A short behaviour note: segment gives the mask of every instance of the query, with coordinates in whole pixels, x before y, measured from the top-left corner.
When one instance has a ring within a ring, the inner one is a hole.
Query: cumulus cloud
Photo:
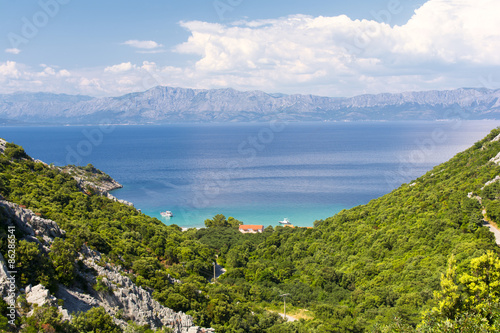
[[[125,42],[124,41],[123,45],[127,45],[132,47],[134,48],[151,50],[152,49],[156,49],[162,47],[162,45],[154,41],[148,40],[150,41],[130,40],[129,40]]]
[[[402,25],[393,25],[384,22],[375,14],[372,19],[354,20],[344,15],[332,17],[296,15],[276,19],[243,21],[226,24],[192,21],[179,23],[191,34],[188,39],[174,48],[175,52],[197,58],[194,63],[188,62],[178,67],[161,65],[153,62],[110,64],[106,67],[87,69],[56,70],[56,66],[46,67],[41,71],[33,70],[11,61],[0,63],[0,78],[4,92],[14,90],[45,89],[59,92],[88,94],[97,96],[122,94],[134,91],[142,91],[157,85],[165,85],[195,88],[220,88],[231,87],[243,90],[259,89],[270,92],[307,93],[331,96],[351,96],[356,94],[470,87],[500,88],[500,21],[496,17],[500,9],[498,0],[430,0],[417,10],[408,22]],[[133,47],[139,53],[153,53],[164,52],[162,45],[154,41],[129,40],[121,44]]]
[[[8,48],[4,50],[6,51],[4,52],[16,55],[20,53],[21,51],[20,49],[16,48]]]
[[[123,72],[131,70],[134,66],[129,62],[125,63],[122,63],[120,64],[107,67],[104,70],[104,72],[108,72],[117,73]]]
[[[298,15],[277,19],[253,21],[241,21],[231,25],[224,25],[197,21],[181,22],[182,26],[191,33],[189,39],[174,49],[179,53],[196,55],[200,57],[195,66],[197,72],[224,77],[230,85],[236,85],[244,77],[249,87],[261,84],[274,90],[280,86],[285,87],[294,81],[297,88],[307,84],[316,91],[319,86],[325,92],[350,94],[346,91],[356,87],[373,92],[409,88],[424,89],[439,85],[435,81],[445,75],[456,80],[456,74],[470,75],[470,69],[478,64],[477,73],[485,66],[498,66],[500,62],[500,20],[496,17],[500,9],[500,2],[493,0],[430,0],[417,10],[412,18],[404,25],[394,26],[375,20],[353,20],[346,16],[326,17],[315,17]]]
[[[15,79],[19,78],[21,73],[19,71],[17,63],[13,61],[6,61],[8,62],[0,63],[0,77],[3,77],[4,80],[9,79]]]

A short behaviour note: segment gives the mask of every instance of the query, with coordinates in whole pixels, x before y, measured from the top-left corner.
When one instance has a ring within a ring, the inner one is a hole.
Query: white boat
[[[279,221],[280,224],[284,224],[287,225],[291,224],[289,220],[286,218],[285,217],[283,221]]]
[[[160,216],[167,217],[173,217],[173,213],[170,211],[167,211],[159,213],[162,215]]]

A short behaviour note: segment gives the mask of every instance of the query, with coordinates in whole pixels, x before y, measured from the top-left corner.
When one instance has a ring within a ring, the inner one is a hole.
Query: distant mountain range
[[[465,88],[443,91],[409,92],[394,94],[361,95],[349,98],[338,98],[302,95],[269,94],[259,91],[244,92],[231,89],[219,89],[205,90],[165,87],[159,86],[143,92],[127,94],[119,97],[94,98],[89,96],[43,93],[17,93],[0,95],[0,125],[71,124],[97,124],[102,123],[125,124],[156,124],[186,122],[239,122],[268,121],[274,119],[285,119],[300,121],[349,121],[372,120],[438,120],[462,118],[469,119],[500,119],[500,90]]]

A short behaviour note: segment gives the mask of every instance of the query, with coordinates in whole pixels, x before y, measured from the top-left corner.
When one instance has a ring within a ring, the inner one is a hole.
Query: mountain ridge
[[[54,124],[97,124],[105,122],[120,124],[157,124],[183,122],[253,122],[283,119],[294,121],[416,120],[441,120],[461,118],[471,119],[500,119],[500,89],[494,90],[483,88],[463,88],[452,90],[372,94],[367,94],[350,97],[330,97],[295,94],[291,95],[279,94],[271,94],[261,91],[239,91],[231,88],[221,89],[196,89],[158,86],[142,92],[136,92],[114,97],[93,98],[89,96],[45,93],[19,93],[0,95],[0,124],[5,125],[22,122],[29,124],[49,123]]]

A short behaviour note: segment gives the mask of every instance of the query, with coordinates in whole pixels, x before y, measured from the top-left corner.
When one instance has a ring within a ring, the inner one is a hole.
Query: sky
[[[93,96],[115,96],[146,90],[158,85],[201,89],[230,88],[241,90],[261,90],[269,93],[308,94],[336,97],[348,97],[368,93],[374,93],[454,89],[464,87],[500,89],[500,0],[309,0],[305,1],[283,0],[149,0],[145,1],[117,0],[0,0],[0,93],[6,94],[20,91],[77,94]]]

